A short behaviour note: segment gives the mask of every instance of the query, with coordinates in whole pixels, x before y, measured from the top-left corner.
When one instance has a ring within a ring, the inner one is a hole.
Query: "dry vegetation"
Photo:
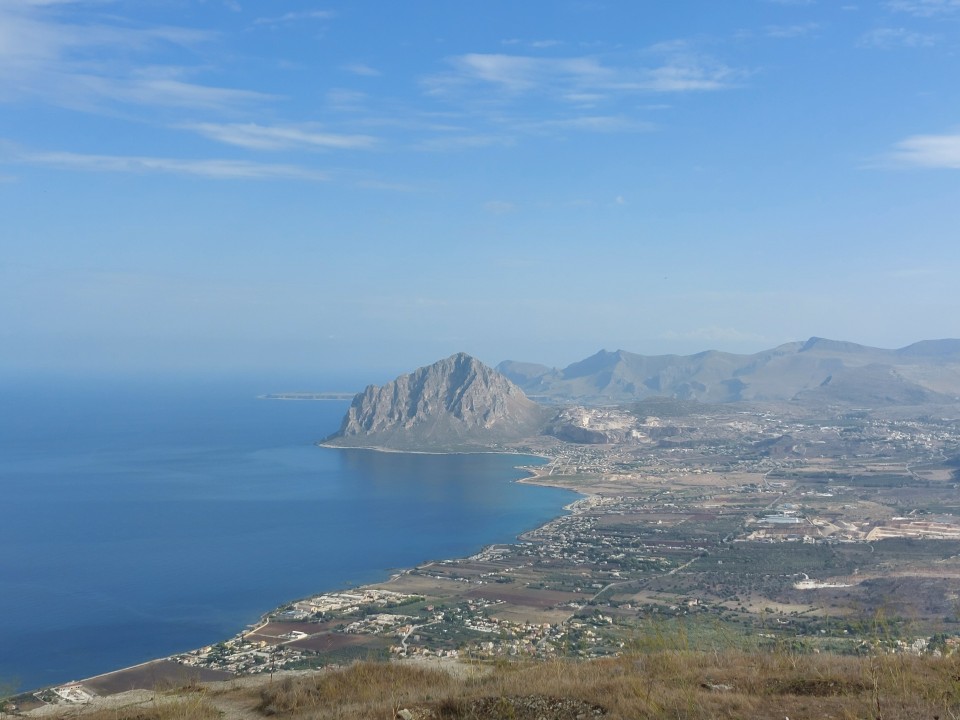
[[[597,661],[503,662],[464,675],[410,663],[358,663],[349,667],[263,683],[260,687],[233,687],[230,683],[183,689],[174,701],[133,708],[66,713],[61,718],[81,716],[89,720],[179,720],[189,718],[300,718],[342,720],[403,717],[409,719],[466,720],[495,717],[516,720],[584,720],[597,717],[698,719],[707,718],[821,718],[901,720],[960,718],[960,658],[882,654],[856,657],[821,654],[702,652],[691,650],[662,650]]]

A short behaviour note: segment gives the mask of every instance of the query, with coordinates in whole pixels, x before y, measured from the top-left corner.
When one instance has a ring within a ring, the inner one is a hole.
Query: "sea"
[[[407,454],[321,448],[315,442],[337,430],[348,401],[266,400],[257,395],[294,389],[259,380],[20,378],[0,385],[0,688],[26,690],[80,679],[227,639],[258,619],[264,613],[291,600],[388,578],[392,572],[431,560],[469,556],[491,543],[505,543],[557,516],[578,496],[565,490],[515,483],[527,474],[516,466],[543,462],[535,457],[498,454]],[[317,381],[308,390],[343,389]]]

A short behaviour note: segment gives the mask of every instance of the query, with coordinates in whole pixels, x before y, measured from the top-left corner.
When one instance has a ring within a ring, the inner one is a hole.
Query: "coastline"
[[[325,593],[345,593],[371,590],[394,583],[418,569],[451,562],[465,561],[488,552],[495,548],[514,547],[525,541],[528,535],[535,534],[557,519],[578,513],[582,502],[591,496],[581,488],[575,488],[545,481],[546,475],[537,471],[535,466],[516,464],[513,468],[528,473],[526,477],[517,478],[511,482],[566,490],[582,496],[562,506],[562,512],[533,527],[518,533],[511,542],[495,542],[486,544],[473,556],[453,558],[426,559],[415,565],[390,571],[387,579],[325,591]],[[95,681],[102,686],[109,685],[111,680],[130,675],[136,676],[138,672],[159,668],[167,670],[165,677],[169,679],[171,666],[179,668],[184,676],[202,669],[201,675],[206,675],[206,680],[223,679],[210,675],[219,672],[182,664],[178,659],[197,650],[192,648],[185,651],[144,661],[139,663],[59,685],[51,685],[22,692],[19,696],[36,695],[54,688],[81,686]],[[512,455],[549,461],[553,459],[550,455],[509,449],[497,450],[429,451],[403,450],[373,446],[365,447],[343,447],[319,441],[316,446],[339,450],[369,450],[387,453],[433,455]],[[228,642],[254,634],[268,624],[283,608],[316,596],[315,594],[282,603],[271,608],[230,638],[226,638],[220,642]],[[96,695],[108,696],[135,689],[152,689],[156,684],[156,673],[142,672],[143,676],[151,678],[142,688],[138,685],[119,687],[112,691]],[[229,678],[241,678],[255,673],[231,674]]]
[[[483,450],[479,449],[445,450],[434,451],[391,448],[380,446],[348,446],[333,444],[322,440],[314,443],[314,446],[327,449],[342,450],[358,450],[371,451],[389,454],[430,455],[436,456],[459,455],[515,455],[540,458],[548,461],[554,459],[550,456],[533,452],[506,449]]]

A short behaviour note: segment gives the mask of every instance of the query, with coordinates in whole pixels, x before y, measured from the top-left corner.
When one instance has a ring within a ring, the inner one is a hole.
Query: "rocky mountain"
[[[646,356],[620,350],[613,352],[603,351],[560,370],[506,360],[496,368],[537,400],[553,403],[616,404],[658,397],[718,403],[742,401],[823,404],[838,403],[860,405],[955,403],[960,399],[960,340],[923,341],[894,351],[814,337],[804,342],[793,342],[751,355],[708,351],[688,356],[672,355]]]
[[[520,388],[501,374],[466,354],[459,353],[381,386],[371,385],[355,397],[338,432],[325,440],[324,444],[349,447],[370,446],[397,449],[435,448],[439,450],[475,449],[520,439],[538,433],[546,417],[545,411],[527,397]]]

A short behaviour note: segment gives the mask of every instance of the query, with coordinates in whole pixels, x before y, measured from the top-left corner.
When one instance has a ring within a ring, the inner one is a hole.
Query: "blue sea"
[[[524,475],[515,465],[537,463],[535,458],[491,454],[419,455],[319,448],[313,443],[338,429],[347,401],[282,401],[257,399],[257,394],[292,389],[263,382],[219,381],[49,380],[0,384],[0,686],[13,681],[23,690],[86,677],[225,639],[273,608],[295,598],[387,578],[391,571],[429,560],[470,555],[489,543],[504,542],[559,515],[574,493],[512,482]],[[332,389],[320,381],[312,389]]]

